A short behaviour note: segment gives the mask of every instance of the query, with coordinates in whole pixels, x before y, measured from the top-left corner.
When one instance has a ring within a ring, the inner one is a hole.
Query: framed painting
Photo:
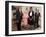
[[[27,35],[40,34],[45,34],[45,3],[41,3],[33,2],[27,2],[13,1],[5,1],[5,35],[8,36],[14,36],[18,35],[16,36],[21,35]]]

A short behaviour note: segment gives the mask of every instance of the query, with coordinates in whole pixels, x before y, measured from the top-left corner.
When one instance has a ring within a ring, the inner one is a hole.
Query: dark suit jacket
[[[30,16],[30,11],[28,15],[29,15],[28,22],[28,24],[33,25],[34,23],[34,11],[32,11],[32,16]],[[33,20],[30,20],[31,19]]]
[[[38,22],[40,14],[39,12],[38,15],[36,11],[35,16],[35,22]]]
[[[37,14],[37,11],[35,14],[35,26],[36,28],[39,27],[39,22],[38,24],[39,20],[40,13]]]

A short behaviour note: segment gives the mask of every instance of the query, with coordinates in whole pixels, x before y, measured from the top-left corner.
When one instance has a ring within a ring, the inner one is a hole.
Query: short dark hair
[[[32,9],[32,7],[29,8]]]

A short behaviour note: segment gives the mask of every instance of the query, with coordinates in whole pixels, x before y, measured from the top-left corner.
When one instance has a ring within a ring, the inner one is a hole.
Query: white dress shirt
[[[30,16],[32,16],[32,10],[30,13]]]

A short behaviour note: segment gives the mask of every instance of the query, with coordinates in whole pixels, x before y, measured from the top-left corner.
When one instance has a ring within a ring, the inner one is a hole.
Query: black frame
[[[24,35],[30,35],[34,34],[32,35],[37,34],[45,34],[45,3],[41,3],[33,2],[28,2],[16,1],[5,1],[5,36],[13,36]],[[9,7],[9,3],[23,3],[34,4],[40,4],[44,5],[44,20],[43,18],[44,22],[44,32],[42,33],[33,33],[21,34],[15,34],[9,35],[9,30],[8,32],[9,29],[8,28],[9,24],[8,26],[9,22],[8,24],[9,19],[7,18],[9,18],[8,13],[9,15],[9,9],[8,11]]]

